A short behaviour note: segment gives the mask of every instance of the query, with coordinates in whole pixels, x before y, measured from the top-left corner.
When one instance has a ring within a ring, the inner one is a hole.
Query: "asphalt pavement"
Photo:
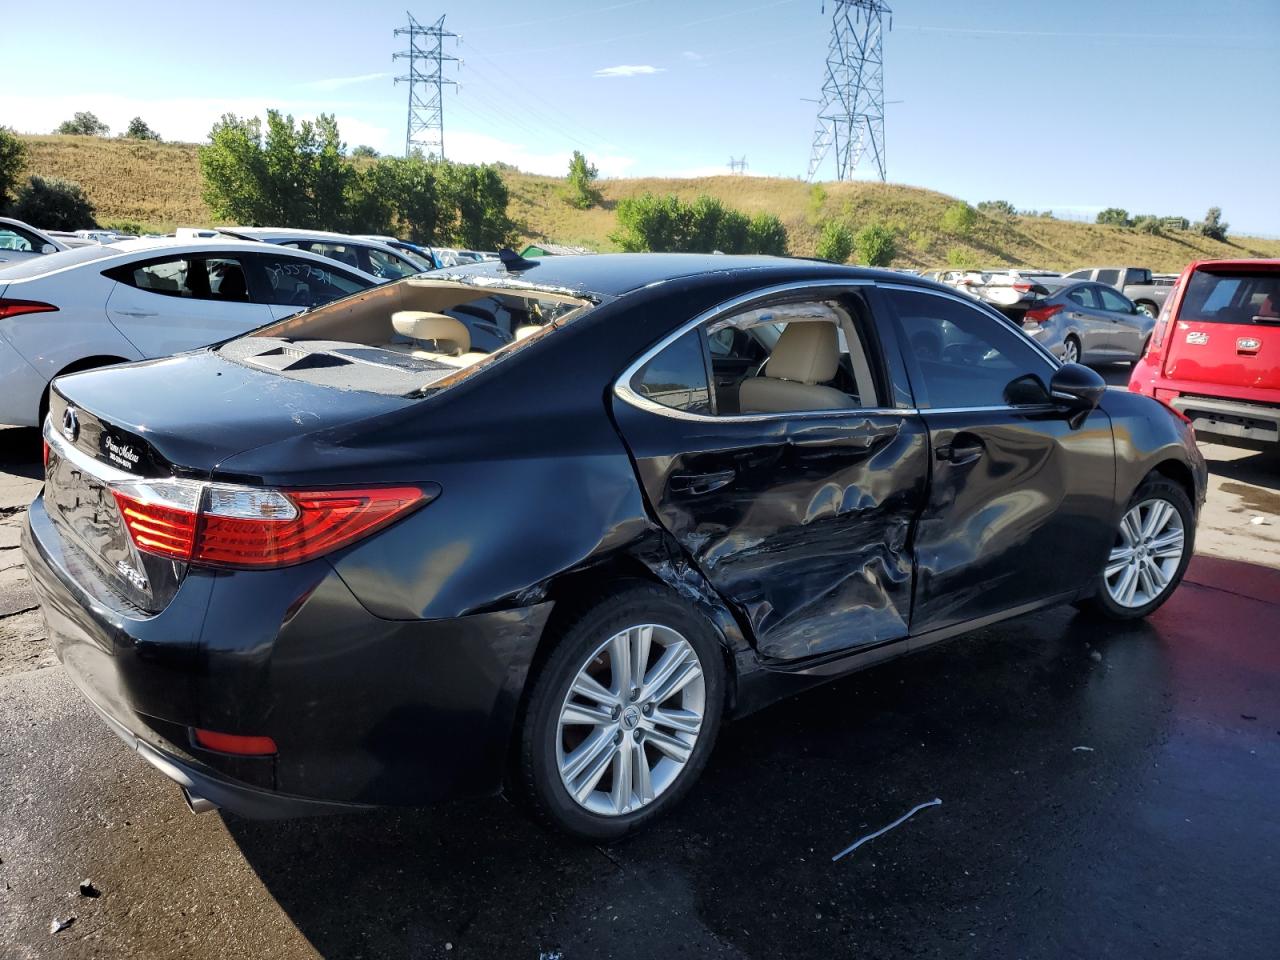
[[[605,849],[548,834],[501,798],[418,810],[271,823],[188,813],[175,788],[117,741],[81,701],[52,658],[15,546],[22,508],[38,489],[39,445],[35,431],[0,432],[0,957],[415,958],[749,957],[1275,958],[1280,943],[1280,462],[1206,444],[1214,479],[1188,581],[1150,621],[1118,628],[1062,608],[1015,620],[791,699],[726,728],[701,782],[681,809],[640,836]],[[942,800],[834,862],[832,856],[935,797]],[[77,886],[87,878],[100,896],[84,897]],[[51,934],[51,920],[74,923]]]

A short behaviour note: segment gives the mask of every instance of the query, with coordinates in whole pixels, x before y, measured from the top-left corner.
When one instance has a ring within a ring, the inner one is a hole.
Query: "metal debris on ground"
[[[1079,745],[1072,748],[1073,752],[1094,752],[1094,748],[1087,746],[1083,745]]]
[[[75,916],[70,916],[64,919],[60,919],[56,917],[51,920],[49,927],[50,934],[56,934],[70,927],[75,921]]]
[[[930,801],[919,804],[898,819],[879,830],[865,836],[832,857],[832,862],[837,861],[852,852],[865,843],[878,837],[901,825],[922,809],[943,804],[939,797]]]
[[[79,883],[79,891],[82,897],[95,898],[100,897],[101,893],[94,885],[90,879],[86,878]]]

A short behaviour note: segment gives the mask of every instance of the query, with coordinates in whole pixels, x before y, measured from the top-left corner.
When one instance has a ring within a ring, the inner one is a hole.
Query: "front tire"
[[[1151,475],[1140,485],[1128,503],[1112,547],[1088,604],[1094,611],[1111,619],[1128,620],[1146,617],[1166,602],[1183,578],[1194,548],[1195,516],[1188,496],[1181,486],[1163,477]]]
[[[1061,359],[1063,363],[1080,363],[1081,351],[1080,344],[1074,335],[1066,337],[1063,346],[1063,351]]]
[[[567,833],[591,841],[610,841],[635,831],[676,805],[687,793],[705,765],[719,728],[725,699],[726,671],[719,638],[708,622],[670,590],[638,582],[570,618],[559,631],[553,649],[536,674],[521,724],[516,787],[537,815]]]
[[[1159,310],[1153,303],[1143,301],[1139,301],[1135,305],[1138,312],[1153,319],[1158,316]]]

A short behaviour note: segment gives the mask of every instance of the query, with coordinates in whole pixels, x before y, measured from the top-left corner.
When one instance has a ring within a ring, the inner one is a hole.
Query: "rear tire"
[[[1194,549],[1195,515],[1185,490],[1178,484],[1159,475],[1150,475],[1136,490],[1127,505],[1113,546],[1095,583],[1096,591],[1082,606],[1110,619],[1129,620],[1146,617],[1166,602],[1182,580]]]
[[[1140,301],[1134,304],[1138,312],[1154,319],[1158,316],[1159,310],[1153,303]]]
[[[613,841],[642,827],[679,803],[699,776],[712,749],[722,719],[727,673],[720,640],[711,625],[686,602],[662,586],[634,582],[593,606],[571,616],[559,630],[551,652],[531,680],[531,691],[520,725],[514,787],[536,816],[568,834],[594,842]]]

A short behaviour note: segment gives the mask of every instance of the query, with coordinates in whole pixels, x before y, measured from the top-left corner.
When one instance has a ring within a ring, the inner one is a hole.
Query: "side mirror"
[[[41,246],[40,251],[41,254],[51,254],[57,252],[57,247],[50,243],[46,243]]]
[[[1078,415],[1081,422],[1086,415],[1098,406],[1106,390],[1106,384],[1102,377],[1092,369],[1076,363],[1067,363],[1060,367],[1053,375],[1050,382],[1049,392],[1052,400],[1072,413]]]

